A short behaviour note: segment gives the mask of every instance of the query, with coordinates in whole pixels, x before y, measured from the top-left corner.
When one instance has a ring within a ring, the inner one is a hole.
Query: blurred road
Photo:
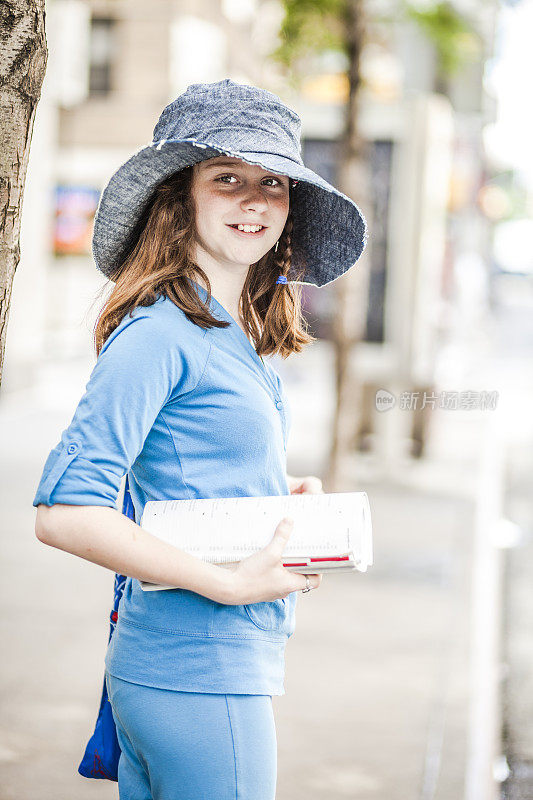
[[[483,753],[483,734],[478,743],[471,723],[479,697],[471,643],[476,640],[475,589],[476,526],[479,520],[479,475],[489,411],[433,411],[427,458],[417,464],[406,457],[394,478],[381,476],[380,465],[371,454],[359,455],[346,465],[345,490],[367,490],[373,515],[375,565],[368,572],[325,577],[320,590],[298,597],[296,632],[287,646],[285,696],[274,698],[279,754],[278,800],[321,800],[325,797],[378,800],[479,800],[465,789],[469,773],[473,787],[471,755]],[[82,560],[40,544],[34,536],[35,509],[30,505],[46,456],[68,424],[91,369],[91,358],[44,364],[34,389],[2,396],[0,406],[1,465],[3,642],[8,642],[1,665],[1,728],[2,800],[62,800],[118,797],[116,783],[83,779],[76,770],[95,719],[101,688],[113,574]],[[285,381],[294,414],[288,464],[291,475],[322,474],[326,449],[331,373],[328,346],[318,342],[301,355]],[[500,313],[501,350],[495,360],[506,367],[503,383],[510,386],[524,373],[523,353],[510,363],[504,337],[518,337],[516,315],[508,309]],[[513,480],[514,500],[523,518],[530,513],[522,468],[517,462]],[[528,682],[521,668],[518,675],[508,666],[511,718],[520,712],[515,694]],[[531,756],[531,738],[512,739],[520,760]],[[513,446],[525,455],[526,439],[518,440],[519,419],[515,418]],[[518,569],[526,550],[511,550],[510,571]],[[495,364],[493,355],[479,367],[489,380]],[[515,638],[514,652],[521,656],[519,640]],[[488,716],[488,724],[498,725],[498,718]],[[499,387],[487,382],[487,391]]]

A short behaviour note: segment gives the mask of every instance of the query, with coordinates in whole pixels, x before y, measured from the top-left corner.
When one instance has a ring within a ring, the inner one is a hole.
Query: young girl
[[[212,84],[195,84],[163,110],[152,141],[120,167],[104,189],[95,218],[93,251],[98,268],[116,284],[97,322],[95,333],[97,361],[72,420],[48,458],[32,505],[37,506],[36,534],[40,540],[127,576],[115,630],[106,655],[106,682],[121,749],[118,776],[120,800],[272,800],[275,795],[277,757],[272,695],[283,695],[284,649],[294,630],[297,591],[318,588],[322,576],[294,574],[282,566],[282,554],[292,528],[282,519],[268,545],[230,570],[208,564],[152,536],[115,508],[122,478],[127,474],[137,521],[147,500],[281,495],[322,491],[318,477],[295,478],[286,474],[286,449],[290,416],[280,376],[262,356],[278,353],[285,358],[313,340],[304,330],[296,281],[325,285],[355,264],[366,243],[366,223],[356,204],[303,165],[300,153],[300,120],[275,94],[226,79]],[[139,580],[178,586],[173,590],[144,592]]]

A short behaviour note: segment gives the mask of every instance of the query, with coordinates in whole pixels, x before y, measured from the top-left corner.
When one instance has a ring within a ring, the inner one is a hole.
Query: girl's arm
[[[277,600],[305,587],[305,577],[282,566],[282,554],[293,527],[283,519],[278,525],[270,542],[257,552],[230,568],[207,563],[149,533],[116,509],[108,506],[85,506],[61,504],[38,504],[35,531],[37,537],[41,542],[81,557],[117,573],[153,583],[174,586],[195,592],[222,604],[235,605]],[[310,575],[311,587],[316,588],[321,584],[322,575]]]
[[[38,504],[35,531],[37,537],[41,542],[78,556],[118,573],[153,583],[173,585],[196,592],[218,602],[225,603],[235,602],[234,597],[233,576],[230,570],[203,561],[149,533],[116,509],[105,506],[84,506],[57,504],[50,506]]]

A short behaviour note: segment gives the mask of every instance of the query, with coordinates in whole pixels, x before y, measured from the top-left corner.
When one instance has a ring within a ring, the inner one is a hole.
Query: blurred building
[[[362,395],[354,398],[354,418],[359,417],[357,436],[360,447],[379,449],[384,460],[410,442],[410,451],[416,455],[423,453],[429,419],[440,389],[454,390],[467,373],[477,342],[489,320],[489,287],[491,222],[480,206],[480,191],[490,170],[483,144],[483,129],[496,118],[496,102],[486,89],[485,66],[493,54],[498,8],[497,2],[454,2],[450,7],[463,17],[472,35],[461,34],[470,58],[456,74],[443,75],[436,46],[421,26],[398,12],[399,4],[386,0],[368,6],[367,42],[362,55],[363,84],[360,91],[359,128],[368,145],[365,158],[368,173],[369,197],[355,196],[370,220],[370,239],[366,255],[370,274],[362,344],[354,352],[354,372],[362,386]],[[321,114],[327,135],[306,140],[308,162],[319,171],[329,163],[329,179],[335,180],[336,143],[341,130],[337,114]],[[334,288],[307,290],[308,301],[318,334],[328,337],[335,309]],[[376,407],[379,389],[394,395],[396,404],[405,394],[408,401],[403,414],[389,414]],[[317,90],[325,85],[324,75],[312,78]],[[429,10],[432,3],[411,4]],[[329,86],[334,86],[334,75],[329,75]],[[339,93],[345,101],[347,87]],[[334,92],[322,93],[331,100]]]

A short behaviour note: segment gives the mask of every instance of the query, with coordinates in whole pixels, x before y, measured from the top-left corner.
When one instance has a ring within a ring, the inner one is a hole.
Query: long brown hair
[[[152,305],[162,294],[169,298],[196,324],[202,327],[228,327],[229,322],[216,319],[210,312],[211,287],[207,275],[191,258],[195,232],[195,214],[191,191],[193,169],[187,167],[169,176],[157,185],[135,228],[122,256],[120,265],[110,276],[115,285],[100,314],[94,329],[94,343],[97,357],[109,335],[135,307]],[[301,310],[301,285],[293,283],[275,284],[278,275],[287,276],[291,265],[293,219],[289,203],[289,213],[275,253],[273,248],[249,269],[240,298],[241,312],[245,326],[259,356],[279,353],[284,359],[316,339],[307,332],[307,325]],[[208,296],[205,304],[187,279],[196,280],[198,274],[204,280]],[[302,281],[303,268],[295,279]],[[290,200],[293,189],[290,185]]]

